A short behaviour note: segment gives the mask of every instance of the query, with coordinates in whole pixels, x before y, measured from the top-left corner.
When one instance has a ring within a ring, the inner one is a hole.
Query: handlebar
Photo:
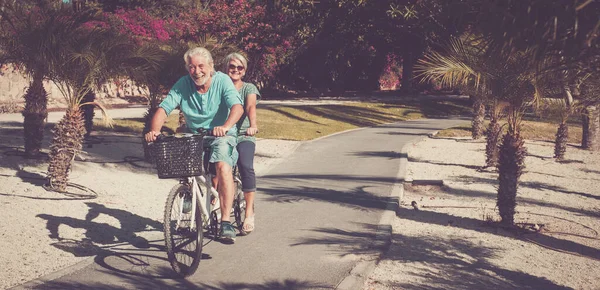
[[[213,131],[211,130],[206,129],[202,128],[200,128],[196,130],[198,133],[203,135],[206,136],[214,136]],[[250,136],[246,133],[248,132],[244,132],[243,134],[240,135],[246,136]],[[258,134],[258,129],[257,132]]]
[[[156,140],[153,142],[146,142],[147,144],[151,144],[155,142],[160,142],[160,141],[165,139],[166,138],[176,138],[185,137],[200,136],[205,137],[209,136],[211,137],[220,138],[221,137],[214,136],[214,133],[212,129],[198,128],[196,133],[178,133],[171,135],[160,134],[156,136]],[[241,135],[245,136],[249,136],[246,131]]]

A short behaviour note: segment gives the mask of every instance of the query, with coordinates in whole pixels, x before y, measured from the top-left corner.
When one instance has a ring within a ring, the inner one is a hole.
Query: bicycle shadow
[[[57,242],[50,244],[56,248],[69,253],[77,257],[90,257],[95,256],[94,260],[97,265],[113,272],[150,278],[169,279],[178,278],[170,267],[166,254],[166,250],[162,231],[164,225],[159,222],[121,209],[111,208],[104,205],[92,202],[85,202],[89,209],[84,219],[79,219],[66,216],[57,216],[45,214],[40,214],[36,217],[46,220],[46,228],[49,232],[49,237]],[[96,220],[101,216],[105,216],[116,219],[120,227]],[[78,228],[83,230],[83,237],[79,239],[65,237]],[[201,259],[211,259],[210,255],[203,254]],[[61,232],[67,232],[63,236]]]

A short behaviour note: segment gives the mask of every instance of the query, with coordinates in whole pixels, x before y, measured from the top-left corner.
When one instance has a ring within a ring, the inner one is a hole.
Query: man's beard
[[[209,78],[209,75],[201,75],[203,76],[197,75],[192,75],[192,78],[194,82],[197,86],[201,86],[205,85]]]

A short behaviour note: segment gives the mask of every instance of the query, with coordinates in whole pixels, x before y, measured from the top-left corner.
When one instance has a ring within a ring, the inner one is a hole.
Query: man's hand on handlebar
[[[253,136],[257,134],[258,132],[258,128],[256,127],[249,127],[246,132],[246,135],[249,136]]]
[[[224,126],[217,126],[212,129],[212,135],[216,137],[220,137],[225,136],[229,128],[228,128]]]
[[[146,142],[151,143],[149,142],[154,142],[161,133],[156,131],[150,131],[144,135]]]

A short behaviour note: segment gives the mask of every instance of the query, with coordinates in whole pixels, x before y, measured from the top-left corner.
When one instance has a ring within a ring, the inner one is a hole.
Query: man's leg
[[[233,204],[234,188],[232,172],[231,166],[225,162],[218,162],[214,165],[216,166],[218,185],[219,199],[220,199],[221,221],[230,221],[230,215]]]
[[[236,231],[230,221],[230,215],[233,204],[234,194],[234,189],[232,171],[233,165],[237,162],[238,154],[236,148],[236,138],[233,136],[223,136],[225,137],[216,138],[211,144],[211,153],[210,162],[214,165],[217,177],[217,190],[219,194],[219,198],[221,217],[221,240],[225,242],[234,243],[236,236]]]

